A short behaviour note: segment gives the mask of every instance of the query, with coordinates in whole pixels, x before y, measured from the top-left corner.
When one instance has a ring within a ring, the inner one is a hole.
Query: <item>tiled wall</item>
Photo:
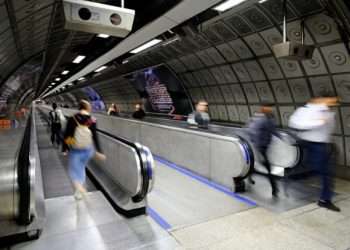
[[[350,58],[345,46],[342,42],[336,24],[324,9],[321,2],[317,0],[288,0],[288,39],[294,41],[301,41],[300,19],[305,17],[306,31],[306,43],[315,45],[316,49],[312,60],[302,62],[277,59],[272,52],[272,45],[282,42],[282,21],[281,0],[270,0],[261,4],[257,4],[237,12],[231,11],[198,26],[199,32],[189,32],[179,41],[164,47],[162,46],[132,60],[128,64],[120,66],[119,70],[125,73],[161,63],[166,63],[182,81],[194,103],[200,99],[207,99],[210,105],[210,114],[213,119],[238,123],[245,123],[263,101],[275,103],[274,110],[279,126],[285,127],[290,116],[296,108],[302,105],[311,97],[326,89],[338,94],[342,100],[341,106],[334,109],[337,114],[337,126],[334,136],[334,140],[339,149],[338,164],[344,166],[350,166]],[[130,83],[122,81],[119,85],[99,85],[98,89],[107,102],[116,102],[130,111],[130,103],[134,102],[139,98]],[[110,90],[115,86],[115,91]]]
[[[335,22],[323,11],[311,15],[307,10],[316,11],[322,5],[316,1],[293,1],[294,5],[290,5],[291,10],[291,20],[288,24],[288,39],[300,42],[300,19],[292,19],[305,14],[310,14],[306,19],[306,43],[315,45],[316,49],[312,60],[299,62],[281,59],[277,59],[272,52],[272,45],[282,41],[281,29],[280,25],[275,18],[281,18],[275,13],[278,1],[267,1],[265,6],[256,5],[231,16],[218,19],[201,33],[196,34],[208,42],[207,47],[168,61],[167,63],[183,81],[193,100],[206,99],[210,105],[210,114],[214,119],[228,121],[236,123],[245,123],[248,119],[258,108],[260,103],[265,102],[275,103],[274,110],[279,126],[286,127],[290,116],[296,108],[304,104],[308,99],[324,90],[328,90],[338,94],[341,98],[341,106],[334,109],[337,114],[337,126],[334,136],[334,140],[339,149],[338,164],[350,166],[350,60],[349,55],[341,39]],[[187,37],[182,46],[190,46],[188,40],[198,40],[198,38]]]

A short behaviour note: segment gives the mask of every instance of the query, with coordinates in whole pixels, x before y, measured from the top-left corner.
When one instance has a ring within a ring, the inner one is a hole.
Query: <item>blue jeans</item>
[[[87,164],[94,154],[94,150],[93,148],[90,148],[86,149],[71,149],[69,152],[69,157],[68,161],[69,171],[70,178],[75,182],[80,182],[78,183],[83,184],[85,183],[86,175],[86,168]]]
[[[328,143],[304,142],[303,143],[306,155],[306,164],[310,166],[321,178],[321,189],[320,200],[327,201],[331,201],[333,194],[333,175],[332,171],[333,159],[332,145]]]

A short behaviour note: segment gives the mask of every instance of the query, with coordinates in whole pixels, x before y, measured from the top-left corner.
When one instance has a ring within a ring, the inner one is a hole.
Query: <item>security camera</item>
[[[82,0],[63,0],[64,11],[66,20],[65,24],[65,28],[71,30],[100,34],[106,34],[118,37],[126,37],[131,32],[135,16],[135,11],[130,9],[122,8],[109,5]]]

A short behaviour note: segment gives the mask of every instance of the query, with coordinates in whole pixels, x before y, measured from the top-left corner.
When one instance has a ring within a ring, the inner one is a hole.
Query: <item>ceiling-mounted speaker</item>
[[[279,58],[294,60],[305,60],[312,59],[313,54],[315,47],[311,45],[305,45],[304,41],[305,39],[305,21],[303,18],[300,25],[301,33],[301,43],[293,41],[287,41],[287,0],[283,0],[282,4],[283,14],[283,42],[272,46],[273,51],[276,57]]]
[[[302,44],[295,42],[288,41],[283,43],[277,44],[273,46],[273,51],[275,55],[277,58],[281,58],[293,60],[305,60],[312,59],[313,53],[316,47],[309,45]]]
[[[65,28],[71,30],[79,31],[98,34],[105,34],[118,37],[126,37],[131,32],[135,16],[135,11],[130,9],[122,8],[109,5],[82,0],[63,0],[64,11],[65,15]]]

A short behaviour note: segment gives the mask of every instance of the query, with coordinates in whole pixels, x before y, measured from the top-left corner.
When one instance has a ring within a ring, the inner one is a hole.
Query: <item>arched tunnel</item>
[[[125,0],[125,6],[136,11],[135,22],[131,32],[124,38],[66,29],[63,0],[0,0],[0,119],[16,119],[15,113],[24,108],[29,109],[36,100],[50,105],[56,102],[60,108],[77,109],[80,100],[84,99],[93,103],[96,114],[106,113],[111,104],[115,104],[121,114],[132,115],[136,104],[142,104],[148,117],[159,117],[170,117],[169,113],[183,117],[191,113],[198,102],[204,99],[208,104],[208,112],[212,123],[221,126],[245,127],[262,105],[271,104],[278,129],[288,131],[289,118],[300,107],[304,106],[309,100],[326,92],[339,97],[339,105],[332,108],[336,115],[336,125],[331,138],[336,147],[335,175],[344,180],[350,180],[350,6],[347,0],[244,0],[225,11],[216,11],[213,7],[224,1],[216,0],[171,0],[143,1]],[[274,46],[284,42],[284,32],[287,40],[293,43],[311,46],[314,50],[311,58],[283,58],[275,53]],[[134,54],[135,49],[153,39],[158,39],[158,44]],[[149,87],[149,75],[156,75],[156,81],[166,89]],[[124,1],[100,0],[96,2],[118,7]],[[78,63],[73,61],[79,56],[84,58]],[[286,26],[282,25],[285,17]]]

